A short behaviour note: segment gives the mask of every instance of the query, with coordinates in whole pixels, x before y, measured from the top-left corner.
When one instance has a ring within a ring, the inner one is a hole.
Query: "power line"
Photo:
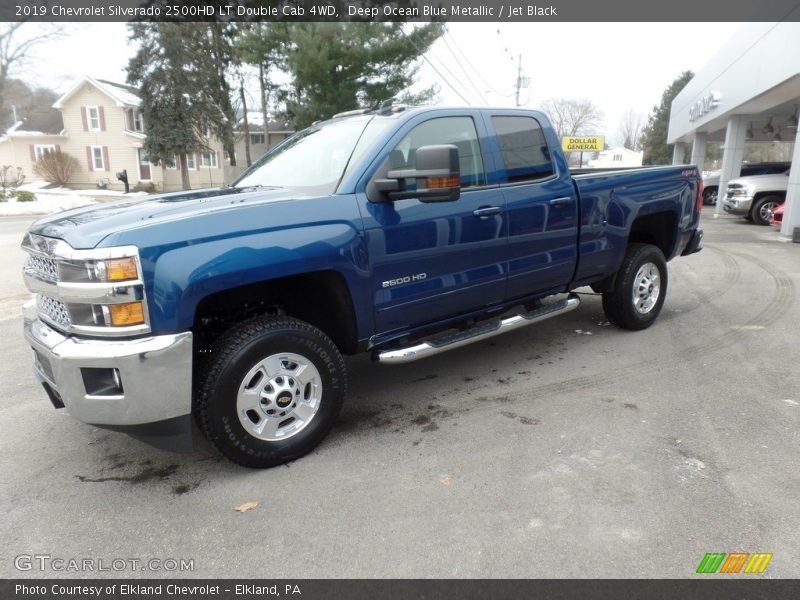
[[[454,82],[459,84],[463,90],[467,95],[471,95],[471,93],[467,87],[460,78],[449,69],[445,61],[439,57],[432,54],[432,57],[436,59],[440,64],[440,65],[450,76]],[[480,99],[483,101],[483,98]]]
[[[461,62],[453,50],[448,43],[446,38],[447,30],[445,30],[445,35],[442,36],[442,40],[459,67],[464,74],[467,80],[475,91],[483,103],[488,106],[488,103],[485,98],[481,92],[474,83],[473,78],[469,75]]]
[[[445,27],[445,35],[449,36],[450,39],[455,47],[472,70],[488,89],[488,90],[497,95],[505,97],[510,97],[514,95],[513,92],[509,94],[505,94],[500,92],[490,84],[486,80],[478,69],[475,68],[450,32],[449,28]]]
[[[444,77],[441,73],[436,67],[427,57],[422,51],[416,43],[405,31],[401,29],[406,37],[412,44],[417,50],[425,61],[431,66],[440,78],[442,80],[467,104],[471,103],[450,83],[448,79]]]

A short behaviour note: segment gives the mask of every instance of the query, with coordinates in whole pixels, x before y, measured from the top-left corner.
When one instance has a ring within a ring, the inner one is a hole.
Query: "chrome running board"
[[[496,319],[481,323],[464,331],[460,331],[450,335],[419,343],[413,346],[397,349],[378,351],[376,357],[379,362],[390,364],[397,364],[410,362],[493,337],[500,334],[527,326],[573,310],[579,306],[580,300],[577,295],[571,294],[567,298],[546,306],[541,307],[526,313],[518,314],[502,319]]]

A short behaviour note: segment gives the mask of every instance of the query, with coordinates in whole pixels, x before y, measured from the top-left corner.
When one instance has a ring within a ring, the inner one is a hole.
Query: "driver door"
[[[413,168],[415,150],[426,145],[455,144],[459,151],[461,193],[457,201],[423,202],[416,198],[384,202],[370,202],[365,195],[360,194],[372,279],[375,331],[378,335],[411,328],[478,310],[503,300],[506,277],[504,259],[507,240],[507,224],[504,196],[498,189],[487,187],[486,170],[481,140],[485,135],[484,124],[478,112],[466,112],[456,116],[429,117],[411,122],[395,137],[382,159],[390,162],[391,168]]]

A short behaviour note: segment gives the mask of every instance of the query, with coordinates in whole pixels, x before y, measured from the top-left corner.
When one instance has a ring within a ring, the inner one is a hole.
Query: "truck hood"
[[[297,197],[296,193],[285,188],[210,188],[129,199],[110,203],[97,204],[69,210],[46,217],[34,223],[29,230],[33,233],[64,240],[76,249],[96,247],[110,234],[172,220],[189,218],[248,205],[288,201]]]
[[[788,188],[789,175],[782,173],[781,174],[763,175],[757,175],[737,178],[730,181],[728,185],[736,184],[745,187],[752,187],[756,190],[761,191],[786,191]]]

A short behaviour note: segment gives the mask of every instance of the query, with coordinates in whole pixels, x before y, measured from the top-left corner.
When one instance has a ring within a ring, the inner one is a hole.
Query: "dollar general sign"
[[[565,152],[574,151],[600,151],[604,150],[604,136],[583,136],[581,137],[562,137],[562,148]]]

